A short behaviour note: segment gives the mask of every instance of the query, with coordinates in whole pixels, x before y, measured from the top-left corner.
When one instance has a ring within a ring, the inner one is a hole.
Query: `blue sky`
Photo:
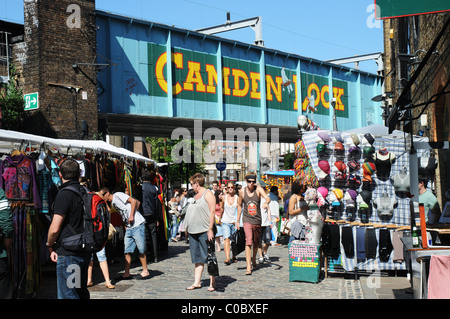
[[[373,19],[373,0],[318,0],[314,1],[296,0],[226,0],[168,0],[164,1],[144,0],[96,0],[96,9],[191,30],[218,25],[226,22],[226,13],[231,12],[231,22],[258,16],[262,17],[262,36],[266,47],[290,53],[322,60],[328,60],[384,51],[383,45],[382,22]],[[0,19],[19,23],[23,23],[23,0],[0,0]],[[219,36],[253,44],[255,37],[253,29],[247,28],[240,30],[217,34]],[[360,69],[376,73],[377,67],[374,61],[368,61],[360,64]]]

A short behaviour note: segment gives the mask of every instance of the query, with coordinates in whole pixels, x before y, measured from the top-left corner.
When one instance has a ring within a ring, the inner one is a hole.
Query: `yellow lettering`
[[[230,95],[231,93],[230,86],[229,88],[229,83],[230,69],[226,67],[224,67],[222,72],[223,74],[223,94],[226,95]]]
[[[248,94],[249,88],[249,82],[247,74],[243,71],[238,69],[232,69],[232,74],[234,78],[234,83],[233,96],[242,97],[246,96]],[[240,85],[240,79],[243,79],[244,82],[244,86],[241,90]]]
[[[166,93],[168,93],[168,92],[167,82],[164,76],[163,70],[167,62],[167,54],[163,52],[157,60],[155,68],[155,74],[157,82],[161,89]]]
[[[172,53],[172,61],[178,69],[183,69],[183,54],[181,53]],[[174,86],[173,84],[173,95],[175,95],[179,94],[182,90],[182,86],[177,82]]]
[[[324,85],[321,90],[321,93],[320,97],[322,101],[322,105],[325,106],[323,107],[329,109],[330,105],[329,100],[327,102],[325,99],[325,94],[328,94],[329,97],[329,87],[328,85]]]
[[[261,97],[261,92],[258,91],[258,84],[260,80],[260,74],[255,72],[250,72],[251,86],[250,97],[254,99],[260,99]]]
[[[336,110],[343,111],[345,110],[345,107],[343,103],[342,102],[341,98],[344,93],[344,89],[343,88],[339,88],[333,87],[333,94],[336,99],[336,107],[335,105]]]
[[[204,92],[206,91],[206,87],[203,82],[200,72],[200,70],[201,66],[199,62],[188,61],[188,74],[186,78],[186,80],[183,84],[183,86],[184,90],[193,91],[194,89],[194,82],[196,85],[196,91],[199,92]]]
[[[271,101],[273,100],[272,89],[275,94],[275,96],[278,102],[282,102],[282,87],[281,89],[282,82],[282,78],[280,77],[275,77],[276,81],[276,86],[273,80],[273,79],[270,75],[266,75],[267,93],[267,100]]]
[[[218,81],[217,76],[217,72],[214,66],[215,65],[206,64],[206,71],[208,75],[208,85],[206,86],[206,90],[208,93],[212,93],[215,94],[216,92],[216,86],[214,85],[214,81],[217,86]]]
[[[168,93],[168,85],[166,79],[165,79],[163,70],[167,63],[167,53],[163,53],[157,60],[155,68],[155,73],[158,84],[162,90],[166,93]],[[177,68],[182,69],[183,67],[183,57],[182,53],[172,53],[172,60]],[[179,94],[182,90],[181,85],[177,82],[173,87],[173,94]]]
[[[293,104],[293,108],[294,110],[298,110],[298,98],[297,81],[297,75],[295,74],[293,74],[293,81],[294,87],[295,99]]]
[[[308,97],[310,97],[313,90],[314,91],[316,92],[315,97],[315,101],[314,105],[316,108],[320,101],[320,95],[321,97],[320,91],[317,85],[318,84],[312,83],[308,86],[307,92],[307,96],[304,100],[302,104],[302,110],[305,112],[309,104],[309,100]]]

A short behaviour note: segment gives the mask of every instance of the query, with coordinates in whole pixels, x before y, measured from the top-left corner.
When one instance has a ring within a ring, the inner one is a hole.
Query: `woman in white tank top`
[[[227,185],[227,192],[224,199],[221,203],[221,215],[222,227],[224,242],[224,249],[226,257],[225,262],[224,260],[225,265],[230,265],[232,261],[235,262],[236,258],[234,255],[231,262],[230,260],[231,236],[235,230],[236,217],[237,211],[237,197],[234,183],[230,182]]]

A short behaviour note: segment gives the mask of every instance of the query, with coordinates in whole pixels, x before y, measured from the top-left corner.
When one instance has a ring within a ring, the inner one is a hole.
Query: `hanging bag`
[[[233,255],[236,256],[245,250],[245,235],[243,227],[241,227],[232,234],[231,239],[231,247]]]
[[[214,239],[212,240],[208,240],[206,241],[208,248],[207,264],[208,274],[211,276],[219,276],[219,271],[217,259],[215,253],[215,248]]]

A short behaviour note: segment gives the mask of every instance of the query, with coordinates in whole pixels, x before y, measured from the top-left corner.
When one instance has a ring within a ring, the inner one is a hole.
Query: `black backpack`
[[[110,215],[107,209],[106,202],[98,195],[92,192],[88,192],[84,187],[78,187],[70,185],[61,190],[69,190],[81,197],[83,204],[83,217],[84,221],[83,226],[83,232],[77,234],[69,224],[69,228],[73,231],[73,235],[61,240],[59,244],[66,250],[80,252],[92,253],[100,251],[105,245],[108,239],[110,219]]]

